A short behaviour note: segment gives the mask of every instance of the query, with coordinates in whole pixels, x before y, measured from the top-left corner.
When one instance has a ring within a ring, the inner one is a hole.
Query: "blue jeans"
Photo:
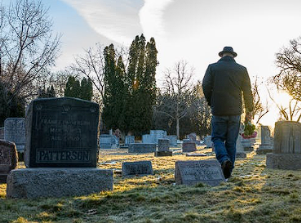
[[[235,158],[236,154],[236,141],[238,137],[239,130],[240,124],[240,115],[235,115],[237,116],[212,116],[211,124],[212,126],[212,142],[213,142],[216,155],[216,158],[219,162],[221,164],[226,160],[230,160],[232,163],[232,170],[234,167]]]

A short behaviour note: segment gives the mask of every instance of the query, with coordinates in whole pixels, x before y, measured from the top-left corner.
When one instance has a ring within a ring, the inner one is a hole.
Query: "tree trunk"
[[[180,124],[179,126],[180,120],[178,116],[176,119],[177,124],[176,122],[176,124],[177,138],[180,139]]]

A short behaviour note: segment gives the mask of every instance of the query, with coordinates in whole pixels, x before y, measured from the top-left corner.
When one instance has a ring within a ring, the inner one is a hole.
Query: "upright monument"
[[[60,197],[65,196],[78,196],[98,192],[105,190],[112,190],[113,186],[113,174],[112,170],[107,170],[97,169],[97,135],[99,112],[99,105],[95,103],[73,98],[50,98],[48,99],[37,99],[31,102],[28,108],[26,116],[26,136],[25,161],[26,169],[13,170],[8,177],[7,182],[7,197],[16,198]]]

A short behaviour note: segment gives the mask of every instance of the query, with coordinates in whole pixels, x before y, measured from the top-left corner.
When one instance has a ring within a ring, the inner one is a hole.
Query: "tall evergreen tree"
[[[156,83],[155,78],[157,62],[157,52],[155,42],[153,38],[147,44],[144,35],[136,36],[131,45],[129,51],[129,63],[126,70],[121,56],[116,59],[116,53],[112,44],[104,49],[104,60],[105,64],[104,75],[104,82],[105,90],[103,103],[104,105],[102,116],[103,121],[107,129],[115,129],[119,128],[125,132],[131,131],[138,134],[149,131],[151,129],[153,112],[152,108],[155,103],[156,97]]]
[[[71,97],[78,98],[91,101],[91,100],[93,96],[93,92],[92,81],[89,79],[83,78],[81,82],[78,80],[73,76],[69,76],[68,79],[64,93],[64,96],[67,97]]]
[[[111,128],[116,128],[118,124],[118,118],[116,115],[116,102],[115,98],[116,86],[116,76],[115,72],[116,68],[115,53],[114,45],[112,44],[109,46],[105,47],[104,52],[105,67],[104,68],[104,93],[103,106],[104,104],[102,115],[103,121],[106,127],[110,129]]]
[[[64,95],[66,97],[70,97],[79,98],[80,96],[80,82],[73,76],[69,76],[68,81],[67,81],[65,90]]]
[[[81,82],[80,98],[84,100],[86,100],[91,101],[93,96],[93,89],[92,82],[90,78],[86,78],[84,77]]]
[[[157,52],[154,38],[151,38],[150,42],[146,43],[145,36],[144,38],[143,33],[140,37],[136,36],[135,40],[132,42],[130,49],[130,57],[128,70],[129,88],[129,97],[128,101],[126,105],[128,113],[127,117],[129,130],[136,132],[146,132],[150,130],[152,126],[151,127],[153,112],[152,108],[155,103],[156,95],[156,83],[155,79],[156,69],[158,63],[157,58]]]

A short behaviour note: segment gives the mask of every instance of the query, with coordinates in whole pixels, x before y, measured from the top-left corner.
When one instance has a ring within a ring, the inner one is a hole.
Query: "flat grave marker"
[[[176,184],[195,185],[199,183],[203,183],[207,184],[211,186],[216,186],[220,184],[221,182],[225,181],[225,179],[219,163],[217,160],[202,160],[200,161],[176,161],[175,166],[175,178]]]
[[[135,162],[123,162],[122,165],[122,175],[124,176],[128,176],[145,175],[152,175],[153,173],[152,165],[151,161],[137,161]]]
[[[156,144],[154,143],[133,143],[129,145],[128,152],[131,153],[151,153],[156,152]]]

